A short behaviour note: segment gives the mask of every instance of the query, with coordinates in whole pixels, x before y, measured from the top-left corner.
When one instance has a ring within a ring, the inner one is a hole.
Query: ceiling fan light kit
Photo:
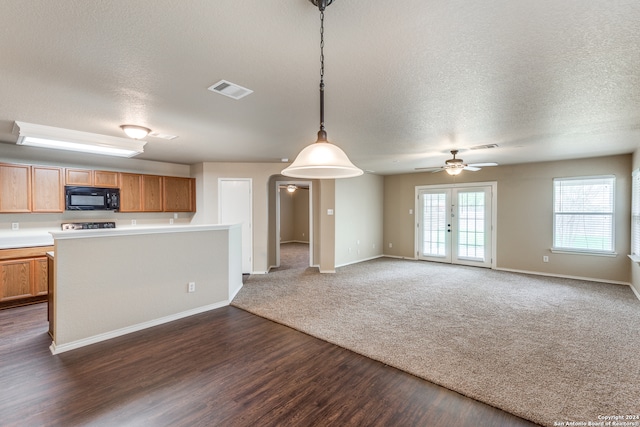
[[[493,162],[487,163],[465,164],[463,160],[455,157],[460,150],[450,150],[453,158],[446,160],[444,166],[438,167],[416,168],[416,170],[427,171],[431,171],[434,173],[439,172],[444,170],[450,175],[455,176],[461,174],[463,170],[470,171],[479,171],[483,167],[498,166],[498,164]]]
[[[320,46],[321,50],[320,97],[320,128],[318,132],[316,142],[304,148],[298,155],[292,164],[281,172],[283,176],[311,179],[334,179],[355,177],[362,175],[363,171],[354,165],[343,150],[328,141],[324,123],[324,9],[334,1],[332,0],[310,0],[310,2],[319,8],[321,21],[320,32],[321,37]]]

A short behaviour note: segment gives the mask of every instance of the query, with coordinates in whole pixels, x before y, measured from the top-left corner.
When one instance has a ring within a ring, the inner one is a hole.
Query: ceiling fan
[[[458,155],[458,150],[451,150],[451,154],[452,154],[454,158],[446,160],[444,166],[438,167],[416,168],[415,170],[427,171],[431,170],[433,173],[442,171],[446,171],[450,175],[458,175],[464,170],[473,171],[477,171],[484,167],[497,166],[498,164],[493,162],[489,163],[485,163],[465,164],[462,159],[456,158],[457,153]]]

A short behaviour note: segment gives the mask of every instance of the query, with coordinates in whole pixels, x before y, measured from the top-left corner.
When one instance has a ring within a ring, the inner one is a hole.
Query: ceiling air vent
[[[158,132],[152,132],[148,135],[152,137],[161,138],[167,140],[172,140],[177,138],[178,136],[176,135],[166,134]]]
[[[242,98],[254,92],[251,90],[225,80],[222,80],[207,88],[211,91],[237,100]]]
[[[490,149],[494,148],[498,148],[498,144],[487,144],[485,145],[481,145],[475,146],[468,148],[471,150]]]

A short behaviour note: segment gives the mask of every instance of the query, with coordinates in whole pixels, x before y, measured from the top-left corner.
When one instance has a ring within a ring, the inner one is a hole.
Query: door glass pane
[[[422,255],[427,256],[446,256],[446,244],[447,222],[448,207],[446,205],[446,193],[426,193],[422,195],[422,214],[423,224]]]
[[[483,190],[479,192],[462,192],[458,193],[458,234],[457,245],[458,257],[462,258],[478,260],[484,260],[485,256],[485,194]]]

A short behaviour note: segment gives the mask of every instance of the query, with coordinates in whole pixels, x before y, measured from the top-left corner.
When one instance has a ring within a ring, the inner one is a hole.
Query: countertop
[[[181,232],[231,228],[236,225],[220,224],[194,225],[185,225],[178,224],[174,225],[147,225],[129,226],[112,229],[63,230],[59,228],[36,228],[24,230],[0,231],[0,249],[7,249],[31,247],[50,246],[54,245],[54,239],[68,239],[88,237],[102,237],[124,235],[147,234]]]
[[[50,246],[54,245],[54,240],[50,232],[54,231],[53,229],[43,228],[39,228],[37,229],[21,230],[0,232],[0,249],[8,249],[29,247]]]

